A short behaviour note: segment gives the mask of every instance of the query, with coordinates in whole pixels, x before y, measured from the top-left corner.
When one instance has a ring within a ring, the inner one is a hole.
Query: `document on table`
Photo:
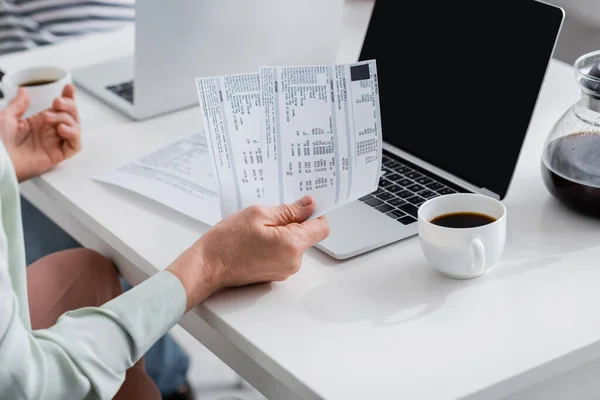
[[[380,176],[382,144],[378,81],[375,60],[349,64],[318,66],[263,67],[255,74],[201,78],[197,79],[199,100],[203,113],[205,129],[219,187],[223,216],[252,204],[278,205],[292,202],[309,193],[315,199],[316,207],[313,217],[317,217],[376,190]]]
[[[211,225],[216,224],[220,219],[219,197],[216,191],[216,181],[213,175],[213,168],[205,137],[199,133],[181,137],[135,160],[108,171],[93,179],[125,188],[154,200],[193,218]]]

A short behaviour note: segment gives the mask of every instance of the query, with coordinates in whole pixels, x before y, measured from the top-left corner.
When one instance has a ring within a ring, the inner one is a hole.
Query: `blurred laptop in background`
[[[222,0],[218,1],[198,0],[143,0],[136,4],[135,54],[130,57],[110,61],[73,71],[73,77],[76,84],[134,119],[143,119],[198,104],[194,81],[196,77],[254,72],[262,65],[288,65],[329,64],[335,62],[340,33],[344,0]]]

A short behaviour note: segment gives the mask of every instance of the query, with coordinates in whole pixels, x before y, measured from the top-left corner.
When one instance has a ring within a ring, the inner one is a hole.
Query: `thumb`
[[[19,89],[15,97],[11,100],[6,109],[9,113],[17,118],[21,118],[28,108],[30,103],[29,96],[25,88],[19,88]]]
[[[68,84],[63,88],[62,97],[65,97],[73,99],[75,98],[75,88],[72,84]]]
[[[300,223],[307,219],[314,211],[314,204],[313,199],[309,196],[305,196],[291,204],[284,204],[273,208],[272,221],[273,225],[285,226],[291,223]]]
[[[310,220],[304,222],[300,225],[303,229],[305,234],[304,239],[305,244],[306,248],[311,247],[315,245],[328,237],[330,233],[330,228],[326,219],[324,215],[316,219]]]

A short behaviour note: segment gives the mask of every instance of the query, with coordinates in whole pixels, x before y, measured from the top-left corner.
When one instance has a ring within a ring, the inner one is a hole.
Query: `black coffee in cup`
[[[20,84],[19,86],[24,87],[31,87],[40,86],[53,83],[57,81],[56,79],[38,79],[34,80],[30,80]]]
[[[450,213],[441,215],[432,219],[430,222],[435,225],[450,228],[472,228],[482,226],[496,221],[496,219],[485,214],[470,212],[457,212],[455,213]]]

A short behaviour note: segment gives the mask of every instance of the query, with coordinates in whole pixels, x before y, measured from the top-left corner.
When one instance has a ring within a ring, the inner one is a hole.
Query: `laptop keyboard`
[[[114,93],[120,97],[121,97],[132,104],[134,103],[133,81],[128,81],[116,85],[108,86],[107,89]]]
[[[427,200],[442,195],[466,191],[408,162],[388,153],[384,153],[382,163],[383,176],[381,177],[378,189],[373,193],[359,199],[359,200],[403,224],[407,225],[417,222],[417,208]]]

